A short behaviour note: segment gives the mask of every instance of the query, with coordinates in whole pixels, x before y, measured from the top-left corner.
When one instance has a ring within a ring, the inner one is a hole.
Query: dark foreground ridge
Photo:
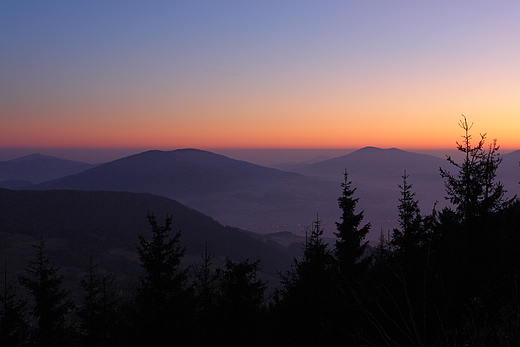
[[[240,261],[248,258],[262,260],[262,271],[271,278],[275,276],[277,271],[288,267],[291,257],[274,246],[262,242],[244,233],[240,229],[222,225],[205,215],[170,199],[152,194],[120,192],[52,190],[46,191],[19,191],[0,189],[0,217],[1,249],[2,259],[6,258],[16,264],[10,265],[10,271],[17,274],[25,268],[28,259],[32,258],[33,252],[31,245],[37,243],[41,237],[49,239],[48,243],[53,245],[49,250],[59,267],[70,269],[71,273],[77,271],[79,276],[84,269],[90,254],[96,259],[103,259],[99,267],[114,272],[121,272],[122,277],[135,277],[138,266],[136,249],[137,234],[149,235],[150,229],[145,217],[148,212],[152,212],[161,217],[172,216],[173,230],[182,232],[182,242],[187,250],[185,262],[199,261],[207,243],[210,252],[223,264],[223,259],[227,256]]]

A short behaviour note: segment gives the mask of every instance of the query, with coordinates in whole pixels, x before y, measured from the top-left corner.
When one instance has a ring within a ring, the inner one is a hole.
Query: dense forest
[[[280,284],[272,294],[267,293],[267,283],[256,275],[261,265],[255,258],[238,261],[227,258],[223,267],[215,267],[210,247],[203,252],[197,265],[186,267],[181,262],[185,254],[181,232],[172,231],[172,217],[167,217],[162,224],[151,212],[147,217],[152,232],[150,237],[136,235],[136,247],[143,274],[132,288],[117,287],[110,273],[97,271],[97,263],[92,259],[81,282],[81,302],[73,302],[70,292],[63,288],[63,277],[47,255],[45,238],[35,245],[35,255],[23,275],[11,277],[3,270],[0,285],[0,346],[203,346],[207,345],[354,346],[520,346],[520,297],[517,280],[520,274],[520,201],[513,197],[507,197],[503,185],[495,179],[501,161],[496,140],[487,145],[485,133],[474,143],[470,133],[471,127],[464,117],[460,124],[464,132],[463,141],[457,145],[464,156],[460,163],[448,157],[454,171],[440,169],[440,175],[445,179],[445,195],[451,206],[424,212],[420,210],[413,188],[413,178],[403,173],[398,204],[399,227],[391,231],[382,230],[378,247],[370,247],[365,239],[371,225],[363,222],[363,211],[357,211],[356,187],[345,170],[338,203],[339,211],[334,244],[325,243],[319,214],[307,232],[302,256],[294,259],[289,270],[279,272]]]

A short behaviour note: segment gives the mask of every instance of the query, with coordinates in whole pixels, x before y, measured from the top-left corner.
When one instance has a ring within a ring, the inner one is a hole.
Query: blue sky
[[[474,132],[486,132],[506,148],[520,148],[520,67],[517,61],[520,54],[520,3],[511,1],[417,1],[413,2],[365,1],[77,1],[3,1],[0,7],[0,96],[2,126],[0,130],[0,148],[235,148],[360,148],[365,146],[396,147],[407,149],[450,148],[461,134],[457,123],[463,113],[475,124]]]

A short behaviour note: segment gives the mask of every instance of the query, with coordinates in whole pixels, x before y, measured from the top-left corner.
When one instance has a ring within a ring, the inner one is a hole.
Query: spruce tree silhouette
[[[462,144],[457,142],[457,150],[465,154],[462,163],[458,163],[450,156],[447,157],[448,162],[458,169],[457,175],[453,175],[447,170],[440,168],[440,174],[445,179],[446,197],[455,207],[455,210],[462,220],[469,220],[475,217],[481,216],[486,213],[499,210],[515,199],[504,199],[505,190],[503,184],[495,181],[496,177],[496,172],[502,160],[498,153],[499,147],[494,139],[486,151],[484,147],[487,134],[480,134],[480,139],[476,145],[472,146],[470,130],[474,124],[469,125],[466,117],[462,115],[463,119],[459,122],[459,126],[464,130],[463,140]]]
[[[195,315],[196,345],[201,346],[213,346],[215,342],[215,338],[219,334],[216,322],[220,319],[220,311],[218,308],[218,304],[220,292],[220,271],[213,269],[213,265],[212,261],[214,256],[208,252],[207,241],[205,247],[205,252],[201,254],[202,262],[194,267],[193,276],[193,283],[195,306]]]
[[[364,212],[362,211],[356,214],[356,208],[359,198],[353,198],[356,188],[351,187],[352,183],[348,178],[348,173],[345,169],[344,176],[344,182],[341,184],[342,188],[342,194],[338,199],[338,203],[342,213],[341,218],[341,222],[336,222],[337,232],[335,232],[336,238],[334,254],[337,261],[340,273],[347,281],[351,281],[360,275],[367,267],[370,261],[368,257],[362,258],[365,254],[369,242],[364,240],[370,229],[370,222],[361,227],[359,227],[363,219]]]
[[[41,239],[40,244],[35,246],[36,250],[36,261],[31,261],[29,266],[26,271],[28,275],[19,275],[19,281],[27,290],[32,299],[30,312],[37,319],[37,329],[34,338],[34,342],[39,346],[67,346],[69,342],[67,341],[68,329],[66,322],[66,315],[73,307],[72,300],[68,297],[70,293],[62,288],[63,280],[63,275],[58,275],[58,269],[52,266],[45,250],[45,241]]]
[[[440,294],[438,298],[431,298],[436,302],[439,312],[443,312],[440,321],[446,333],[458,330],[464,331],[465,336],[460,335],[453,343],[464,344],[464,338],[477,338],[469,329],[484,330],[490,321],[490,317],[496,317],[502,305],[510,299],[513,289],[507,286],[516,286],[516,267],[508,256],[512,240],[501,227],[505,209],[509,209],[516,198],[505,198],[506,191],[502,183],[496,179],[496,172],[502,160],[498,152],[499,148],[495,139],[485,148],[486,134],[481,134],[477,143],[473,145],[470,131],[473,126],[463,114],[458,126],[464,131],[462,143],[457,142],[457,149],[465,155],[462,162],[458,163],[448,155],[447,160],[459,171],[455,174],[441,168],[440,173],[445,180],[446,199],[453,205],[442,210],[439,214],[432,240],[432,261],[435,265],[435,282]]]
[[[25,314],[27,310],[27,300],[21,299],[16,290],[16,281],[13,279],[8,279],[7,262],[5,260],[3,276],[0,279],[0,346],[21,346],[28,343],[29,328],[25,320]]]
[[[408,183],[408,176],[405,171],[402,177],[403,183],[398,185],[401,190],[400,195],[398,209],[398,218],[400,228],[393,229],[392,237],[390,244],[393,248],[397,256],[402,256],[405,263],[412,263],[413,253],[426,241],[422,218],[418,202],[415,198],[415,192],[411,191],[412,185]]]
[[[112,344],[111,337],[114,334],[117,308],[117,301],[114,284],[114,278],[113,274],[98,274],[94,271],[97,265],[93,263],[92,256],[90,256],[86,276],[79,282],[85,292],[82,304],[78,309],[76,313],[80,320],[80,326],[85,345],[90,346],[100,346]]]
[[[264,303],[264,295],[267,283],[258,278],[259,261],[250,263],[248,259],[241,262],[234,262],[230,258],[226,258],[225,268],[221,271],[220,278],[220,302],[218,306],[219,311],[220,329],[221,335],[217,338],[217,343],[230,346],[261,345],[264,332],[260,329],[264,326],[262,319],[261,311]]]
[[[136,296],[138,341],[140,345],[169,346],[173,343],[181,344],[186,335],[185,324],[189,321],[188,298],[188,293],[185,287],[187,279],[187,269],[182,269],[180,265],[186,249],[180,243],[180,231],[170,238],[172,218],[167,216],[164,226],[159,226],[153,214],[148,214],[147,217],[152,228],[152,239],[148,242],[143,235],[138,235],[139,244],[137,246],[137,250],[144,273],[140,278]]]
[[[281,276],[281,287],[277,292],[277,312],[280,320],[279,324],[284,330],[284,335],[288,337],[281,342],[290,345],[330,345],[333,337],[335,314],[338,304],[336,294],[335,273],[336,269],[334,259],[328,244],[323,241],[323,231],[321,227],[321,221],[317,218],[314,222],[311,229],[306,231],[306,238],[302,260],[294,258],[289,271]]]

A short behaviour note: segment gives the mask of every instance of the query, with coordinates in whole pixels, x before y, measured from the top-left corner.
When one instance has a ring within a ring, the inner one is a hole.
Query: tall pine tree
[[[25,321],[25,315],[27,308],[27,301],[19,298],[16,289],[16,281],[13,279],[9,279],[7,275],[7,261],[4,262],[4,272],[2,277],[0,280],[0,346],[20,346],[24,345],[28,342],[27,340],[29,328]]]
[[[321,221],[317,218],[306,233],[303,256],[301,260],[295,258],[289,271],[282,275],[281,286],[277,293],[277,314],[285,336],[288,336],[287,340],[282,341],[282,344],[293,345],[330,345],[335,337],[332,331],[336,331],[337,290],[335,274],[335,264],[333,256],[328,244],[323,239],[323,230],[321,226]]]
[[[66,340],[69,338],[68,329],[66,322],[66,317],[69,311],[74,307],[69,297],[69,292],[62,288],[63,280],[63,275],[58,275],[58,269],[51,265],[50,258],[46,255],[45,246],[45,242],[42,238],[39,245],[35,245],[36,251],[36,261],[31,261],[29,266],[26,271],[28,275],[19,275],[19,282],[25,287],[32,298],[32,304],[31,313],[37,321],[37,330],[35,336],[35,343],[39,346],[66,346],[71,342]]]
[[[113,283],[114,277],[112,274],[97,274],[95,271],[97,264],[93,264],[91,255],[89,258],[89,265],[87,268],[87,273],[80,283],[81,286],[85,292],[82,304],[77,311],[77,315],[81,320],[80,325],[83,335],[83,340],[86,346],[107,346],[113,343],[112,338],[114,333],[115,327],[117,307],[117,300]]]
[[[455,206],[455,210],[461,219],[466,221],[483,215],[489,212],[493,212],[499,210],[515,199],[504,200],[505,190],[503,184],[495,181],[498,167],[502,161],[498,153],[499,147],[494,139],[486,151],[485,146],[486,134],[480,134],[480,139],[476,145],[472,145],[471,136],[469,132],[473,125],[468,124],[466,117],[462,115],[463,119],[459,122],[459,126],[464,130],[463,140],[462,144],[457,142],[457,149],[465,155],[462,163],[458,163],[448,155],[447,161],[458,169],[458,175],[453,175],[447,170],[441,168],[440,171],[442,178],[446,179],[445,184],[447,199]]]
[[[348,178],[348,173],[345,169],[344,176],[344,182],[341,184],[342,188],[342,194],[338,199],[339,208],[342,210],[341,222],[336,222],[337,232],[335,232],[337,239],[335,245],[335,257],[338,263],[340,273],[348,282],[358,276],[365,269],[369,262],[367,258],[362,259],[368,246],[368,241],[364,240],[370,229],[370,222],[360,227],[364,213],[363,211],[356,213],[356,208],[359,198],[354,198],[354,194],[357,189],[351,187],[352,183]]]
[[[147,218],[152,228],[152,238],[148,242],[143,235],[138,235],[139,242],[137,250],[144,273],[140,278],[136,299],[137,307],[138,340],[141,345],[152,345],[156,346],[171,345],[174,339],[178,341],[182,339],[186,332],[185,325],[189,319],[188,300],[186,288],[187,274],[188,269],[182,269],[180,265],[185,252],[185,247],[180,244],[180,231],[170,238],[172,218],[167,216],[164,226],[159,226],[153,214],[148,214]]]
[[[205,251],[201,256],[203,262],[194,266],[194,281],[193,285],[195,302],[195,328],[197,332],[195,344],[201,346],[213,346],[215,343],[215,336],[218,336],[220,332],[216,323],[220,318],[220,311],[217,307],[220,293],[219,287],[220,281],[220,271],[214,270],[212,261],[214,256],[208,252],[207,241],[205,247]]]
[[[445,179],[446,197],[453,207],[443,209],[439,216],[432,240],[432,262],[436,268],[435,279],[443,282],[438,287],[442,290],[441,295],[445,303],[439,300],[436,302],[440,312],[445,312],[441,322],[445,328],[452,331],[461,327],[470,327],[478,330],[485,326],[497,312],[497,308],[509,299],[510,290],[504,285],[508,282],[516,287],[516,264],[505,257],[510,241],[500,228],[503,217],[502,212],[508,208],[515,199],[504,198],[506,191],[502,183],[496,179],[496,172],[502,160],[498,152],[499,148],[495,140],[486,147],[486,134],[480,134],[480,139],[474,144],[470,131],[473,126],[463,114],[458,126],[463,130],[462,143],[457,142],[457,148],[464,156],[460,164],[448,155],[447,160],[458,172],[454,174],[447,170],[440,168],[440,175]]]
[[[402,177],[403,183],[399,185],[401,196],[399,199],[398,212],[399,210],[399,222],[400,228],[395,228],[393,232],[392,239],[390,243],[393,247],[396,253],[408,259],[414,252],[424,241],[424,229],[422,223],[423,221],[418,204],[418,202],[415,198],[415,192],[411,191],[412,185],[408,183],[408,176],[405,171]]]

